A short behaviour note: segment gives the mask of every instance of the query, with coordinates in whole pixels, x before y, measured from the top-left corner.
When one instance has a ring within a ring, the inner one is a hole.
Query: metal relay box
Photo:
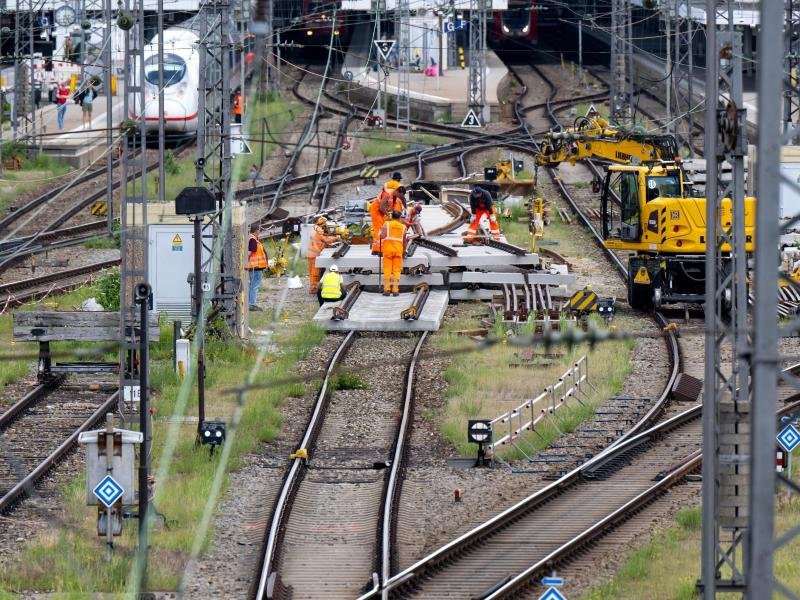
[[[122,487],[121,502],[126,505],[134,504],[136,500],[134,490],[135,445],[143,442],[143,436],[141,432],[129,430],[114,428],[113,465],[113,478]],[[87,478],[86,497],[87,505],[99,505],[100,501],[93,491],[108,474],[107,467],[105,430],[95,430],[81,433],[78,439],[79,444],[86,446],[86,468]]]

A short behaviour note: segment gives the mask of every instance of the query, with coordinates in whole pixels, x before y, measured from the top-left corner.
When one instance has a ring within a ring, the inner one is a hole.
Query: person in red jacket
[[[70,95],[70,91],[66,82],[62,81],[58,85],[56,93],[57,115],[57,122],[59,131],[64,128],[64,120],[68,102]]]

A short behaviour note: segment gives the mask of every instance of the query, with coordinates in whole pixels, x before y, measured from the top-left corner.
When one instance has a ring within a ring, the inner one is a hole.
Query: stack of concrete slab
[[[409,307],[415,297],[415,293],[402,293],[396,297],[374,293],[362,292],[350,309],[348,318],[344,320],[332,321],[333,309],[340,303],[324,303],[313,318],[315,323],[330,331],[348,331],[352,330],[389,332],[396,331],[437,331],[441,325],[450,296],[446,290],[431,290],[417,320],[405,320],[401,318],[401,312]]]

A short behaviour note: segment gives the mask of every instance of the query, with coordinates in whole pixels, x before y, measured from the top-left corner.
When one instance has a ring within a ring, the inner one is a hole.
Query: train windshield
[[[179,83],[184,77],[187,69],[186,62],[180,56],[169,53],[165,53],[163,67],[165,87]],[[159,85],[159,80],[158,57],[154,55],[148,58],[145,62],[145,76],[147,81],[153,85]]]
[[[502,23],[511,29],[520,30],[530,23],[530,8],[513,8],[502,12]]]

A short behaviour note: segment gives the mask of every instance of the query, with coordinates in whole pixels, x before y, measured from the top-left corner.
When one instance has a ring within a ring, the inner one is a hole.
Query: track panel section
[[[329,407],[315,449],[310,453],[307,472],[297,491],[284,533],[282,558],[279,570],[283,584],[292,588],[292,600],[328,598],[352,599],[358,596],[370,582],[372,573],[377,570],[376,558],[379,552],[376,547],[387,468],[391,461],[404,397],[404,377],[418,338],[414,336],[362,335],[349,350],[338,371],[340,382],[355,375],[367,388],[332,390]],[[382,357],[384,362],[378,369],[373,366]]]

